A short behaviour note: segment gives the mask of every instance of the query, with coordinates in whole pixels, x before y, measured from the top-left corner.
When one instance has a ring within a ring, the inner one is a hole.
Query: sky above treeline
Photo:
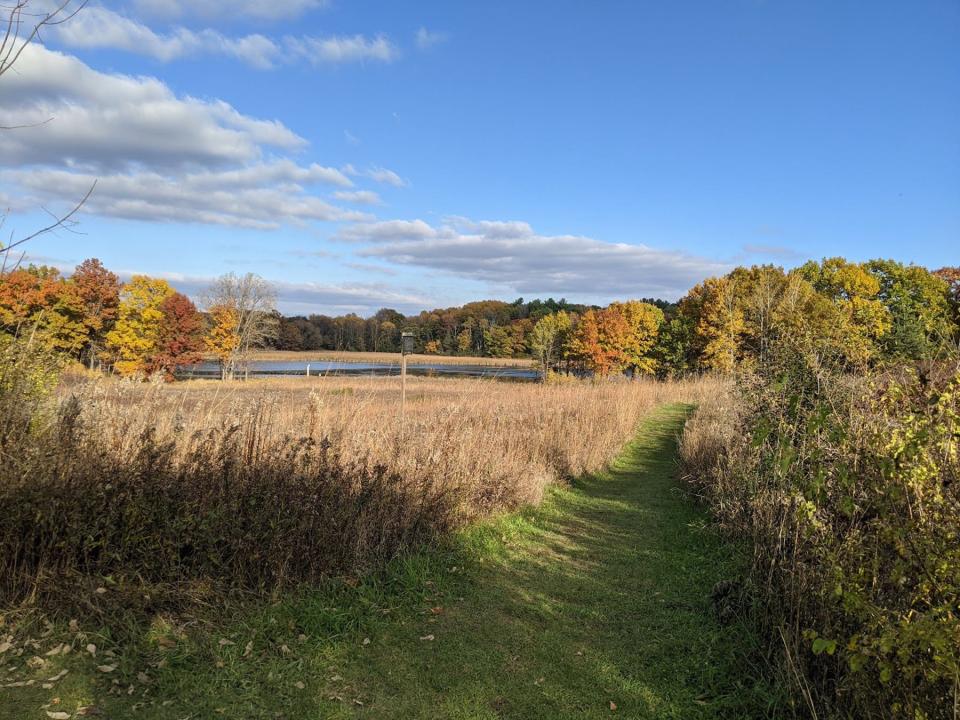
[[[95,256],[116,272],[158,275],[192,295],[222,272],[256,272],[275,284],[284,313],[369,314],[386,305],[407,313],[482,298],[559,297],[596,304],[633,297],[676,299],[698,281],[739,264],[772,263],[788,267],[821,256],[884,257],[936,267],[958,263],[960,240],[960,4],[953,0],[730,0],[406,2],[362,0],[94,0],[68,23],[50,29],[0,81],[0,126],[40,124],[0,133],[0,205],[11,210],[3,232],[25,234],[98,184],[74,229],[30,243],[30,259],[67,268]],[[31,0],[36,13],[52,5],[50,0]]]

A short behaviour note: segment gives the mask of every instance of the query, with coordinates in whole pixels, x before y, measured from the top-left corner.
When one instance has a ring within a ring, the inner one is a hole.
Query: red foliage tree
[[[105,335],[111,328],[116,319],[120,300],[121,283],[118,276],[106,269],[99,259],[87,259],[77,266],[71,278],[72,283],[84,306],[84,316],[83,321],[88,333],[88,341],[83,353],[91,368],[98,356],[103,345]]]
[[[175,293],[162,302],[160,307],[163,317],[161,321],[156,351],[147,364],[146,371],[151,372],[162,372],[168,381],[173,380],[176,367],[195,363],[201,361],[204,344],[204,320],[192,301],[181,293]]]

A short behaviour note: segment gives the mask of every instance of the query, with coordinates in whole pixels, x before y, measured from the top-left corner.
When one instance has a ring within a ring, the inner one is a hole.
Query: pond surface
[[[328,360],[307,361],[255,361],[250,364],[249,376],[254,377],[264,377],[282,375],[307,375],[316,376],[394,376],[400,374],[400,363],[372,362],[352,362]],[[461,365],[417,362],[407,364],[408,375],[455,377],[482,377],[520,381],[536,381],[539,377],[539,372],[533,368],[486,365]],[[217,362],[204,362],[199,364],[182,368],[177,375],[182,378],[220,378],[220,370]]]

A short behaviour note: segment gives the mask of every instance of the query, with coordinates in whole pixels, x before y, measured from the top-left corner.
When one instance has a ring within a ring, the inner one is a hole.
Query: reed
[[[6,601],[63,602],[64,587],[108,576],[132,598],[150,597],[149,603],[176,603],[196,584],[263,591],[335,574],[358,575],[410,547],[433,541],[474,519],[539,501],[548,484],[602,468],[634,433],[640,419],[654,406],[665,401],[693,401],[714,389],[710,381],[573,383],[562,385],[515,384],[479,379],[409,379],[405,418],[400,419],[397,378],[282,378],[229,384],[207,381],[172,384],[79,379],[61,388],[56,401],[43,402],[0,473],[0,504],[7,509],[0,519],[0,592]]]

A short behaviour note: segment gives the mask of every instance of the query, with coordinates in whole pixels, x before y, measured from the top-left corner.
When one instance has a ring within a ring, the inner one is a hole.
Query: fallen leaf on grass
[[[79,625],[77,619],[70,619],[68,626],[70,632],[73,633],[79,632]]]
[[[19,681],[8,683],[2,687],[8,688],[19,687],[28,687],[33,685],[35,681],[32,679],[24,681]]]
[[[33,656],[26,663],[29,668],[33,669],[37,669],[44,666],[47,663],[44,659],[38,656]]]
[[[218,642],[218,645],[222,647],[235,645],[235,643],[234,642],[230,640],[225,638],[221,638]]]
[[[290,648],[285,644],[281,645],[280,650],[283,654],[288,654],[292,652]]]
[[[361,644],[365,646],[370,644],[371,642],[370,638],[364,638]]]
[[[245,646],[244,651],[242,656],[245,658],[250,656],[252,652],[253,648],[253,641],[249,641]]]
[[[44,654],[48,657],[58,655],[65,652],[70,646],[64,643],[61,643]]]
[[[430,613],[436,615],[442,614],[444,612],[444,608],[441,606],[437,606],[430,609]]]
[[[12,648],[13,644],[10,642],[5,641],[5,642],[0,643],[0,655],[6,652]]]
[[[57,682],[70,672],[66,669],[64,669],[52,677],[48,678],[47,682],[52,682],[50,683]]]
[[[435,638],[435,636],[431,634],[423,636],[422,635],[419,639],[422,641],[433,641]]]
[[[609,706],[611,711],[615,711],[617,710],[617,706],[615,702],[611,701],[610,700]]]
[[[295,683],[295,687],[300,690],[304,690],[306,686],[305,685],[302,681],[299,681]]]
[[[65,712],[61,711],[46,711],[46,715],[53,720],[68,720],[72,717],[70,713]]]
[[[97,670],[104,673],[111,673],[116,669],[117,665],[97,665]]]
[[[86,645],[85,649],[90,655],[95,657],[96,655],[97,649],[96,645],[91,643],[91,644]]]
[[[542,684],[545,680],[545,677],[541,677],[534,681],[534,685],[538,686]]]

